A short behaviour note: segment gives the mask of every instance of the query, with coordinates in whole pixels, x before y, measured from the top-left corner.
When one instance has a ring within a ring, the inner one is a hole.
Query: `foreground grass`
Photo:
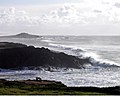
[[[32,91],[28,89],[26,90],[19,89],[13,88],[0,88],[0,95],[102,95],[103,93],[92,92],[88,92],[74,91],[70,92],[62,90],[50,90],[52,89],[46,90],[32,90]]]
[[[25,82],[9,81],[0,81],[0,95],[107,95],[111,94],[118,95],[120,94],[120,87],[104,88],[88,87],[67,87],[61,83],[56,82],[51,84],[26,84]],[[45,80],[41,81],[39,82],[45,82],[43,81]],[[37,82],[39,81],[35,81],[35,83]]]

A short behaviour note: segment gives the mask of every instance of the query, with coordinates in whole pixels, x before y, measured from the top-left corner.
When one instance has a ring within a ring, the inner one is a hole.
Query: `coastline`
[[[0,59],[1,60],[0,65],[2,67],[8,69],[10,68],[20,69],[20,67],[32,66],[35,64],[40,64],[39,61],[40,63],[43,57],[44,57],[45,60],[40,66],[48,67],[49,71],[52,71],[49,69],[51,65],[57,67],[61,67],[61,65],[60,66],[52,65],[54,60],[54,64],[57,64],[59,60],[59,64],[64,64],[62,67],[66,67],[77,68],[81,69],[83,64],[86,63],[90,63],[89,60],[89,58],[85,59],[80,59],[74,56],[65,54],[66,53],[56,53],[46,48],[36,48],[33,46],[29,46],[21,44],[6,42],[1,42],[0,51],[1,49],[1,58],[5,57],[3,58],[5,59]],[[100,87],[68,87],[60,82],[55,81],[43,80],[28,80],[12,81],[8,81],[4,79],[0,79],[0,95],[39,95],[120,95],[120,86],[110,87],[98,88]],[[25,61],[30,55],[30,59],[27,59],[27,61],[25,63],[22,61]],[[76,65],[72,66],[69,62],[72,62]],[[52,64],[48,66],[44,66],[44,64]],[[37,61],[39,63],[31,62],[33,61]],[[9,61],[8,59],[8,55],[10,56]],[[54,57],[52,58],[51,59],[51,54]],[[35,67],[39,66],[40,65],[35,65]],[[25,64],[30,64],[28,65],[23,65]],[[10,61],[12,65],[10,65]],[[69,65],[65,65],[68,64],[69,63]],[[4,65],[5,63],[6,65],[6,66]],[[15,56],[17,55],[18,57]],[[19,63],[22,62],[23,62],[23,63]],[[22,66],[20,65],[23,64]],[[82,66],[77,66],[80,65]],[[41,59],[40,57],[41,55]],[[47,59],[46,57],[47,55]],[[18,58],[19,56],[19,60]],[[19,68],[18,66],[19,64]],[[16,67],[17,65],[17,68]],[[34,67],[33,68],[34,70]]]

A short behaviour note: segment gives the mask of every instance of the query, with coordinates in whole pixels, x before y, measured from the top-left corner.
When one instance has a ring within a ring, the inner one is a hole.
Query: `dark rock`
[[[40,77],[36,77],[36,81],[41,81],[42,79]]]
[[[0,83],[1,82],[7,81],[4,79],[0,79]]]
[[[77,57],[60,52],[62,53],[59,53],[53,52],[48,49],[43,47],[41,48],[36,48],[33,46],[26,46],[25,44],[24,47],[21,47],[22,46],[24,45],[21,45],[20,47],[15,47],[7,48],[5,45],[5,48],[0,49],[0,68],[6,68],[4,69],[15,68],[27,67],[31,66],[38,67],[38,66],[47,67],[51,66],[55,67],[74,68],[82,68],[84,63],[90,63],[89,60],[90,59],[85,58],[87,59],[80,59]],[[15,44],[11,45],[13,46]],[[16,43],[15,45],[16,46]]]
[[[22,44],[18,43],[6,42],[0,42],[0,49],[5,49],[12,48],[16,48],[27,47],[27,45]]]

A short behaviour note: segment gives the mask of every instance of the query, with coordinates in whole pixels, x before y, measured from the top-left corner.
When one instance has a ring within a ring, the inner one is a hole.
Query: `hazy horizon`
[[[1,37],[4,36],[2,37],[7,36],[12,36],[17,35],[23,33],[27,33],[25,34],[31,35],[44,36],[71,36],[69,37],[76,36],[81,36],[85,37],[83,36],[88,37],[86,36],[90,37],[88,36],[92,37],[96,36],[97,37],[105,37],[103,36],[107,37],[105,36],[109,37],[113,36],[117,37],[115,36],[119,37],[120,35],[103,35],[105,34],[101,35],[96,35],[98,34],[94,35],[72,35],[68,34],[66,35],[62,35],[54,34],[56,35],[48,34],[44,34],[46,35],[41,34],[37,34],[26,32],[19,32],[21,33],[10,34],[4,35],[0,35]]]

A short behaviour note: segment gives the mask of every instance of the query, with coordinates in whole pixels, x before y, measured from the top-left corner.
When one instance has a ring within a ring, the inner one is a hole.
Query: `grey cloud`
[[[17,10],[14,8],[7,8],[9,9],[4,9],[0,14],[0,24],[3,25],[3,24],[10,25],[22,25],[27,26],[31,25],[38,24],[40,20],[40,17],[34,16],[30,16],[26,14],[26,11],[22,10]]]
[[[102,4],[111,4],[108,2],[102,2]]]
[[[116,2],[114,5],[115,7],[120,8],[120,3]]]
[[[83,9],[73,4],[66,4],[58,7],[55,8],[57,9],[51,9],[51,11],[45,13],[41,13],[38,15],[33,15],[26,12],[30,12],[28,11],[20,10],[13,8],[9,8],[5,10],[0,11],[0,25],[6,24],[6,26],[14,26],[12,25],[19,26],[39,26],[52,24],[65,25],[65,26],[67,25],[80,24],[90,24],[94,23],[96,24],[100,23],[101,24],[106,23],[110,23],[114,21],[114,9],[113,12],[109,8],[109,10],[104,9],[95,7],[93,10],[90,10],[86,8],[84,9],[83,7]],[[117,21],[119,21],[120,19],[118,15],[117,19],[118,17]],[[118,10],[117,13],[119,13]]]
[[[102,11],[100,10],[95,10],[97,9],[93,10],[93,12],[98,13],[102,13]]]

